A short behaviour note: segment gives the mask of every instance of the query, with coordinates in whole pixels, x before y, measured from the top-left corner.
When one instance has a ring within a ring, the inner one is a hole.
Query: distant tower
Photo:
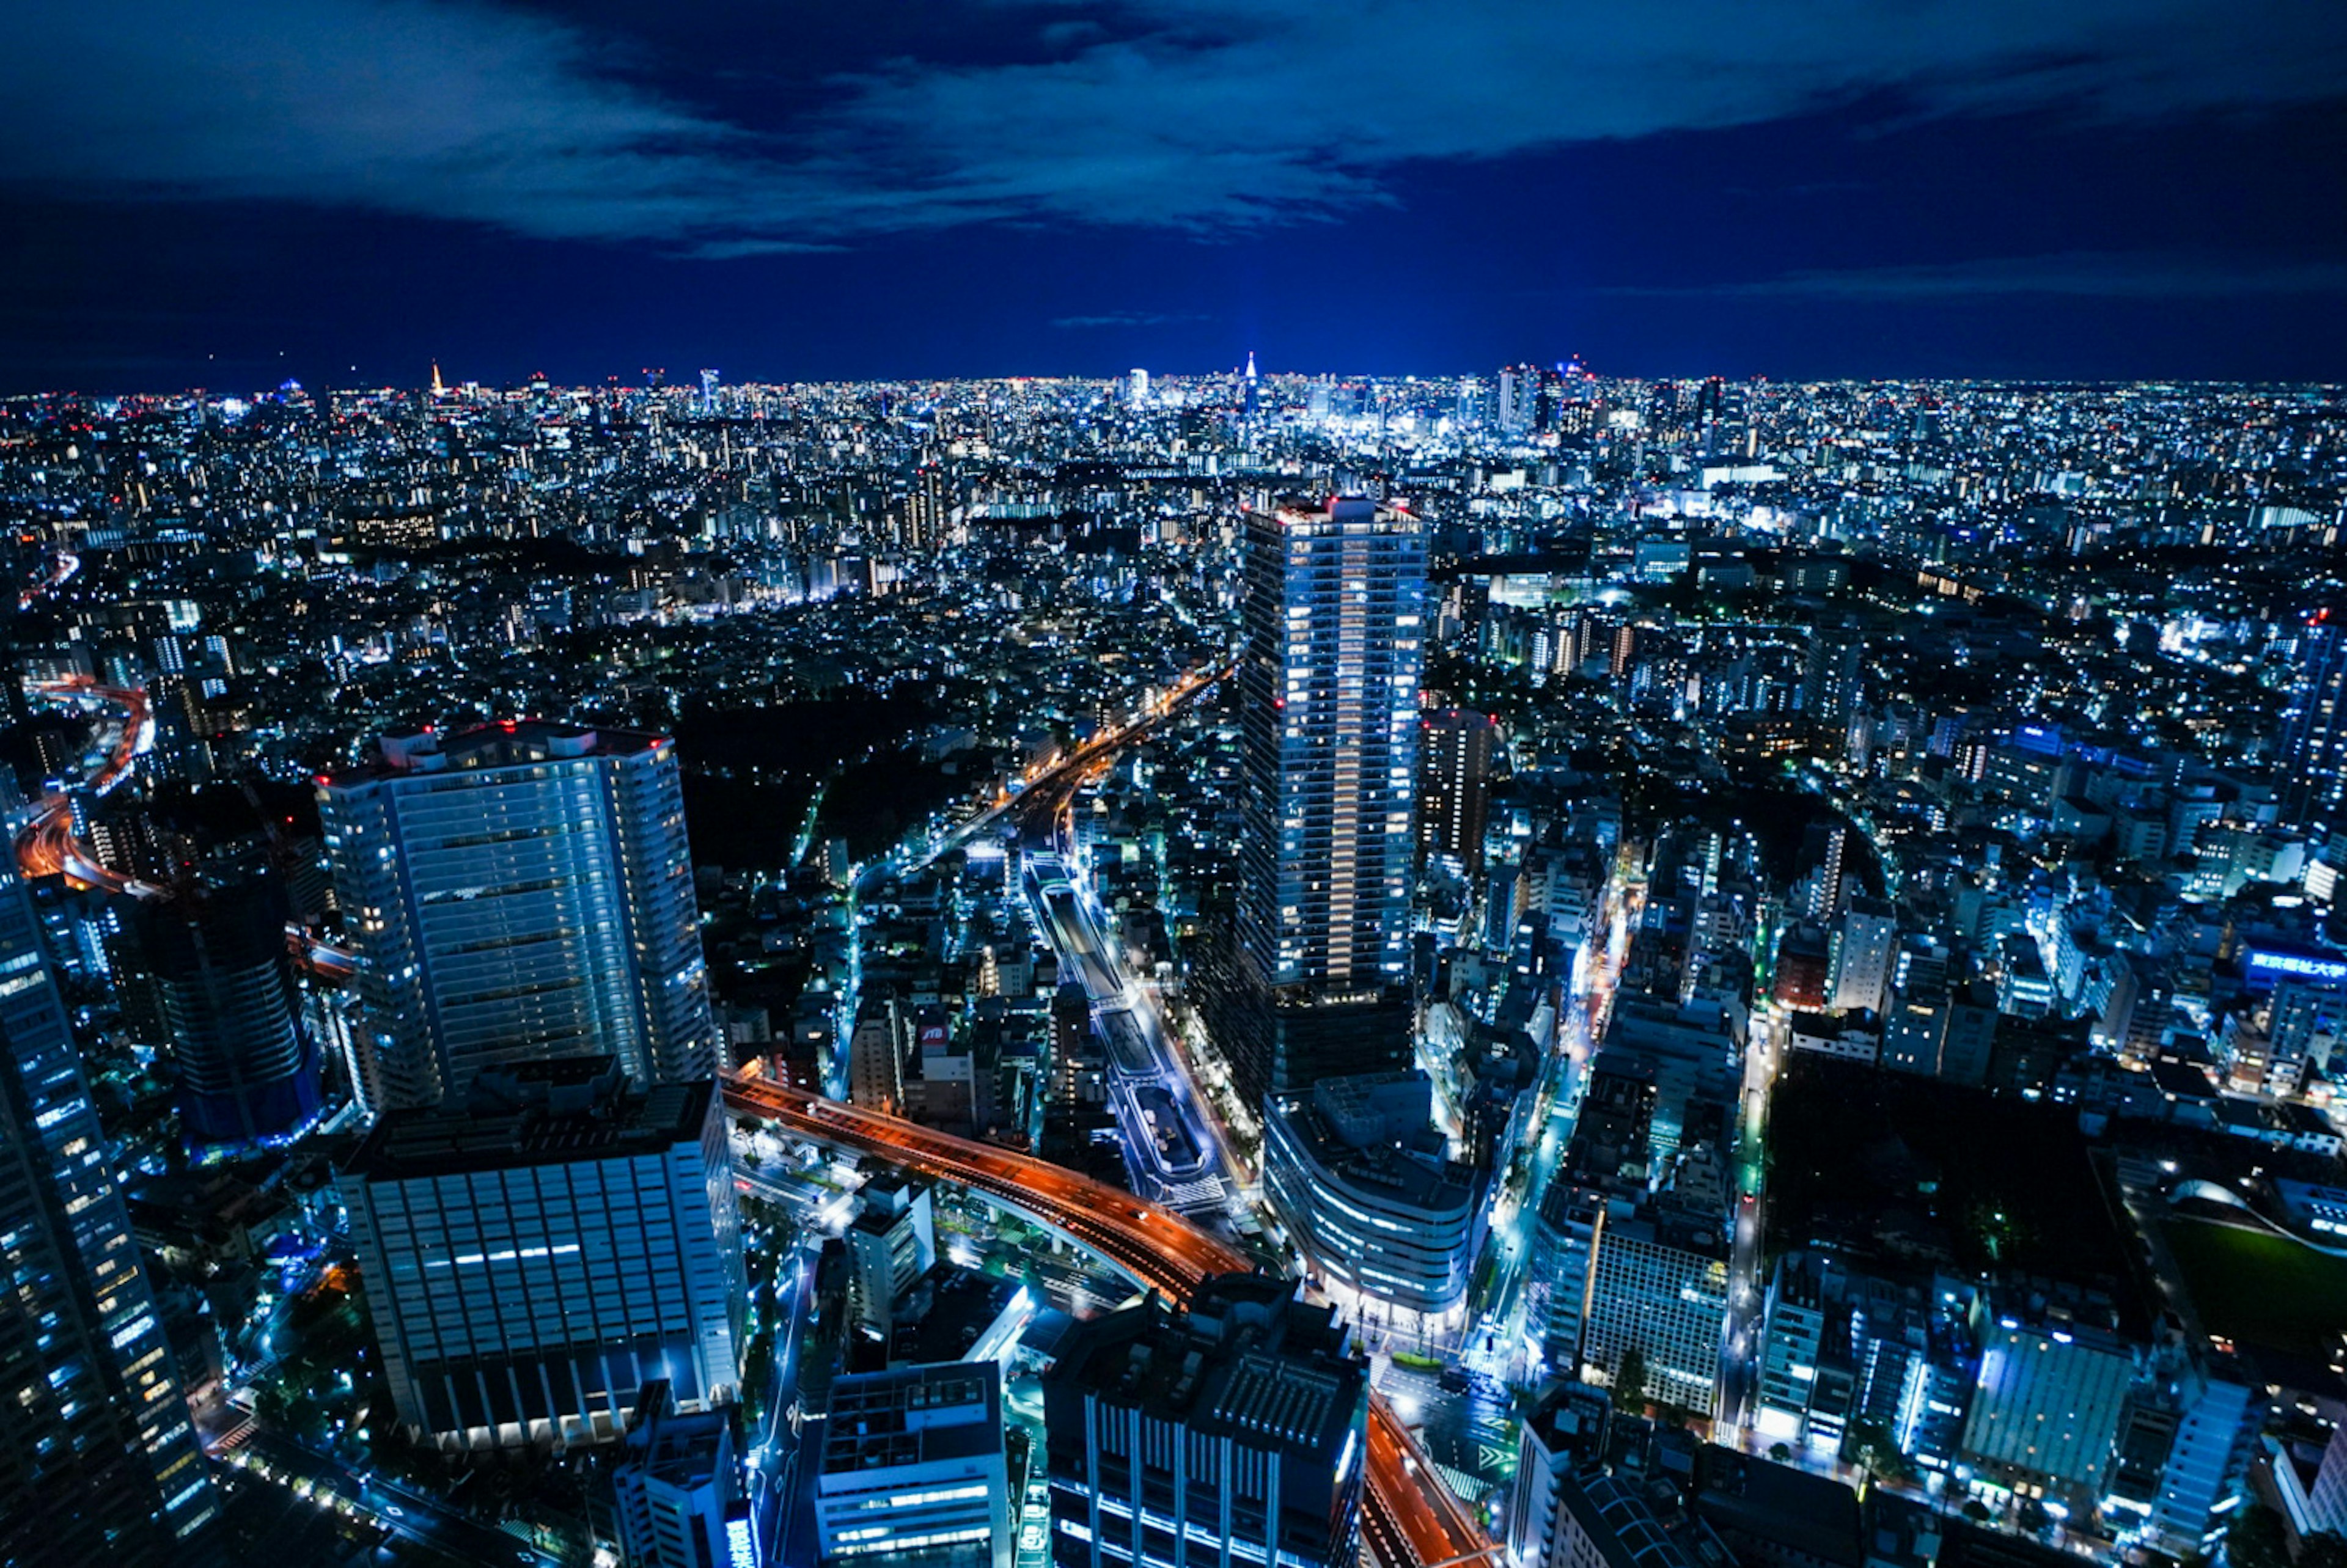
[[[2292,803],[2307,822],[2337,829],[2346,825],[2342,807],[2347,805],[2347,614],[2325,607],[2309,619],[2300,634],[2295,673],[2280,737],[2280,753],[2300,798]]]
[[[1251,420],[1256,415],[1258,406],[1258,374],[1254,353],[1250,351],[1248,354],[1244,377],[1243,407],[1245,415]]]
[[[704,368],[700,373],[702,389],[700,401],[702,413],[712,415],[715,411],[715,395],[720,383],[721,373],[718,369]]]
[[[320,804],[339,902],[360,948],[357,989],[364,1021],[362,1091],[367,1112],[433,1104],[485,1069],[574,1056],[615,1055],[637,1086],[712,1077],[720,1067],[673,743],[662,735],[530,721],[486,724],[447,735],[384,736],[378,761],[321,781]]]
[[[1129,372],[1128,395],[1130,405],[1137,410],[1146,403],[1150,385],[1150,376],[1148,371],[1143,368],[1134,368]]]
[[[440,368],[436,360],[432,367],[432,394],[436,398],[444,395],[446,391]]]
[[[1419,844],[1421,858],[1446,856],[1455,859],[1471,877],[1481,872],[1496,726],[1492,718],[1469,709],[1447,709],[1430,713],[1426,718],[1419,789]]]

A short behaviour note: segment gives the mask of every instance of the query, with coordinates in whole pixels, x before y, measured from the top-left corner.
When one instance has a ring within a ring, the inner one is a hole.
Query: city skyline
[[[27,11],[0,57],[0,1568],[2347,1568],[2347,9],[2333,0],[913,0],[866,8],[729,0],[88,0]]]
[[[337,0],[329,7],[113,1],[43,15],[12,60],[0,200],[11,233],[0,389],[414,384],[431,364],[493,384],[542,372],[570,383],[715,364],[745,380],[1118,373],[1135,363],[1210,370],[1245,360],[1390,374],[1572,355],[1625,375],[1987,375],[2323,380],[2342,356],[2347,222],[2324,200],[2342,133],[2347,23],[2315,0],[2271,0],[2244,17],[2213,0],[1920,8],[1837,18],[1803,5],[1758,15],[1701,5],[1665,17],[1593,8],[1392,5],[1358,16],[1293,5],[1229,14],[1195,0],[1157,0],[1091,16],[941,0],[889,20],[801,15],[781,27],[746,10]],[[1298,264],[1324,245],[1346,268]]]

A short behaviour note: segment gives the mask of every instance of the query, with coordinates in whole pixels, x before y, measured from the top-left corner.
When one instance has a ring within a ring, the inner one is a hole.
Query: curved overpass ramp
[[[1249,1260],[1173,1211],[1057,1165],[764,1080],[735,1076],[724,1081],[728,1108],[778,1122],[795,1134],[881,1158],[917,1173],[969,1186],[1069,1236],[1141,1284],[1181,1303],[1211,1274],[1249,1271]],[[1439,1568],[1496,1561],[1500,1548],[1488,1541],[1457,1499],[1449,1492],[1387,1401],[1372,1392],[1368,1444],[1368,1494],[1362,1519],[1365,1542],[1381,1563],[1408,1568]]]

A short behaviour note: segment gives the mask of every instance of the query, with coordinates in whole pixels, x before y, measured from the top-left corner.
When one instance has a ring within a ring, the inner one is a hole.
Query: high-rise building
[[[287,901],[281,886],[272,878],[251,877],[219,885],[187,885],[172,898],[137,902],[133,919],[143,960],[153,978],[171,1041],[183,1137],[199,1150],[281,1142],[297,1133],[315,1117],[321,1103],[320,1051],[305,1026],[286,948]]]
[[[718,1409],[680,1414],[665,1385],[655,1381],[640,1389],[637,1409],[612,1475],[614,1514],[623,1568],[714,1568],[743,1560],[736,1554],[736,1541],[756,1560],[733,1431],[733,1411]]]
[[[608,1440],[624,1432],[643,1386],[665,1379],[678,1409],[689,1414],[734,1399],[745,1312],[743,1255],[722,1102],[713,1079],[633,1091],[610,1057],[527,1063],[478,1075],[465,1100],[384,1114],[353,1157],[342,1184],[392,1397],[403,1426],[450,1450]]]
[[[1461,708],[1430,712],[1425,718],[1419,801],[1419,842],[1421,857],[1445,856],[1457,861],[1470,877],[1481,873],[1497,725],[1490,716]]]
[[[2325,608],[2310,618],[2300,635],[2297,665],[2279,742],[2285,777],[2294,781],[2299,798],[2293,803],[2307,820],[2336,827],[2347,804],[2347,614]]]
[[[0,1562],[36,1568],[104,1563],[126,1568],[185,1560],[189,1542],[212,1518],[217,1504],[149,1284],[141,1265],[58,989],[44,958],[36,911],[15,871],[0,867],[0,1275],[8,1284],[0,1304]]]
[[[1295,504],[1248,514],[1245,551],[1245,653],[1240,671],[1245,830],[1237,935],[1240,1005],[1224,1025],[1240,1088],[1252,1102],[1271,1092],[1299,1092],[1321,1076],[1408,1065],[1411,1020],[1407,970],[1427,531],[1421,519],[1366,499],[1334,497],[1321,508]]]
[[[1708,1417],[1716,1402],[1727,1299],[1727,1250],[1716,1226],[1648,1212],[1627,1218],[1606,1217],[1593,1241],[1587,1308],[1581,1330],[1580,1354],[1585,1366],[1603,1368],[1616,1398],[1633,1409],[1649,1399]],[[1641,1389],[1620,1388],[1626,1366],[1644,1368]]]
[[[893,1303],[935,1266],[937,1251],[933,1202],[928,1187],[899,1177],[883,1174],[867,1183],[858,1194],[859,1213],[844,1237],[852,1261],[851,1307],[858,1322],[885,1337],[891,1325]]]
[[[1563,1382],[1550,1385],[1519,1426],[1517,1477],[1510,1493],[1506,1534],[1510,1561],[1528,1568],[1545,1568],[1562,1528],[1569,1528],[1566,1492],[1577,1475],[1599,1468],[1606,1459],[1612,1423],[1610,1399],[1604,1391],[1585,1383]]]
[[[1064,1338],[1044,1382],[1053,1568],[1112,1568],[1148,1561],[1175,1568],[1225,1568],[1237,1563],[1333,1568],[1355,1562],[1367,1440],[1368,1370],[1328,1307],[1298,1301],[1293,1284],[1262,1276],[1226,1275],[1204,1282],[1186,1312],[1173,1310],[1153,1294],[1144,1303],[1078,1324]]]
[[[913,1365],[835,1380],[815,1482],[815,1500],[823,1568],[875,1561],[895,1568],[1010,1568],[1016,1554],[1007,1460],[1000,1364],[994,1359]]]
[[[360,1090],[369,1112],[434,1103],[486,1068],[564,1057],[613,1055],[637,1085],[711,1078],[722,1065],[703,961],[675,750],[667,737],[533,721],[484,725],[452,733],[384,736],[375,762],[321,781],[320,800],[340,906],[359,958],[357,987],[364,1017]]]
[[[1899,941],[1899,925],[1896,908],[1881,901],[1861,897],[1851,899],[1835,927],[1829,947],[1828,993],[1829,1007],[1838,1009],[1862,1009],[1881,1014],[1888,1006]]]
[[[892,1115],[901,1115],[906,1108],[903,1033],[898,1005],[894,999],[868,997],[862,1000],[848,1043],[849,1099],[856,1105]]]

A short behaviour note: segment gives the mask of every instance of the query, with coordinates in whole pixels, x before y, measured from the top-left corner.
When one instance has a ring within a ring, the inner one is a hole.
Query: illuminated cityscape
[[[0,1568],[2343,1568],[2347,1563],[2347,220],[2336,201],[2347,12],[2306,3],[1896,10],[1433,6],[747,8],[107,1],[31,21],[0,106],[10,247],[0,248]]]

